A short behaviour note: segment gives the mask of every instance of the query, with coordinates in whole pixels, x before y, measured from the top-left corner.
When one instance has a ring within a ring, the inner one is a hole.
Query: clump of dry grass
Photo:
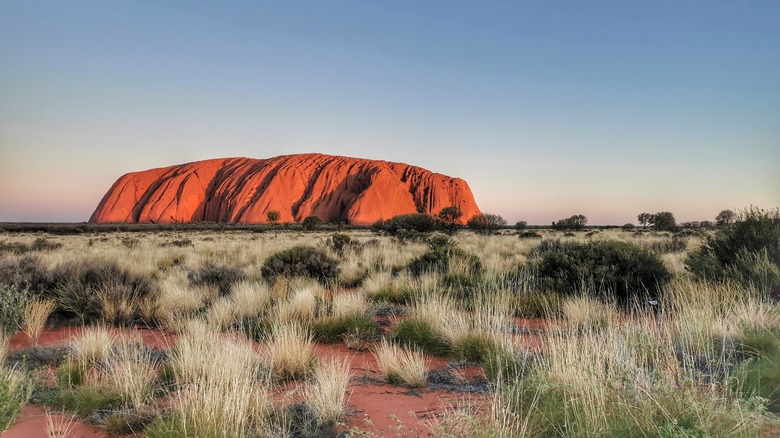
[[[224,331],[230,329],[235,321],[235,306],[231,298],[227,297],[222,297],[211,304],[206,314],[206,319],[211,326],[221,331]]]
[[[74,422],[75,416],[66,416],[64,412],[60,413],[53,413],[47,409],[46,412],[46,422],[44,427],[47,438],[67,438],[71,436],[74,428]]]
[[[186,275],[180,273],[165,279],[161,286],[161,293],[156,298],[154,314],[161,323],[167,328],[179,331],[183,329],[180,324],[183,320],[192,315],[204,306],[209,297],[213,292],[206,287],[190,287],[187,282]]]
[[[279,303],[275,309],[276,319],[281,322],[286,323],[307,323],[314,319],[317,306],[317,302],[314,288],[306,287],[294,291],[287,300]]]
[[[115,337],[106,326],[94,326],[86,328],[77,336],[72,339],[70,344],[73,358],[80,363],[94,363],[100,361],[109,356],[115,341]]]
[[[368,304],[365,299],[364,295],[358,292],[349,292],[345,293],[335,294],[332,299],[332,316],[336,318],[346,318],[358,316],[362,316],[368,314]]]
[[[235,313],[238,318],[249,318],[258,316],[265,312],[271,301],[271,290],[265,282],[249,281],[244,280],[233,285],[230,296],[235,306]]]
[[[222,335],[205,322],[196,320],[188,322],[174,349],[170,363],[173,369],[177,388],[175,395],[177,401],[175,411],[177,421],[181,421],[181,428],[194,436],[252,436],[252,428],[261,426],[266,420],[270,407],[267,385],[260,375],[260,362],[250,343],[238,337]]]
[[[284,324],[277,322],[272,326],[272,330],[266,340],[267,344],[265,354],[265,358],[275,378],[282,380],[302,378],[308,374],[312,367],[314,361],[313,338],[308,329],[298,324]]]
[[[392,344],[383,339],[376,349],[374,353],[380,372],[389,383],[403,383],[413,387],[420,387],[425,385],[427,378],[427,373],[426,358],[421,352]]]
[[[125,403],[137,409],[141,407],[152,398],[155,383],[159,364],[152,358],[151,351],[140,346],[120,348],[109,360],[104,369],[103,383],[116,389]]]
[[[312,379],[306,388],[305,398],[316,414],[318,421],[331,424],[341,419],[344,414],[350,375],[350,363],[348,358],[342,358],[341,360],[333,359],[322,361],[314,367]]]
[[[42,299],[33,299],[26,305],[24,312],[24,320],[25,322],[24,331],[31,340],[34,346],[36,346],[39,338],[45,327],[49,317],[56,307],[54,302],[52,300]]]
[[[602,328],[610,326],[616,322],[618,315],[616,307],[612,304],[605,303],[586,296],[579,296],[564,300],[562,304],[562,312],[565,318],[572,327],[580,329],[593,328]]]

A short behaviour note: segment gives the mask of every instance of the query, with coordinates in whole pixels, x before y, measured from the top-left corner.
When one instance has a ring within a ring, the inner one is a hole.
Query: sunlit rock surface
[[[131,173],[121,176],[106,194],[91,217],[90,222],[107,223],[118,222],[169,223],[201,221],[236,223],[265,223],[267,211],[280,211],[280,222],[300,222],[308,216],[315,215],[326,222],[346,221],[354,225],[366,225],[401,214],[418,213],[436,214],[447,206],[456,205],[463,211],[462,222],[480,213],[468,184],[462,179],[434,173],[422,168],[400,163],[316,154],[301,154],[262,159],[238,158],[215,159]]]

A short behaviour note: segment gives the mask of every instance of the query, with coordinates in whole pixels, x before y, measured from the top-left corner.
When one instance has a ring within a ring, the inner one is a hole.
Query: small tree
[[[471,229],[480,234],[489,235],[507,224],[506,220],[499,215],[491,214],[484,214],[480,215],[473,216],[467,223],[467,226]]]
[[[517,230],[523,230],[527,228],[527,222],[525,221],[518,221],[517,223],[516,221],[515,228]]]
[[[715,218],[718,227],[723,227],[734,224],[737,218],[737,214],[731,210],[727,209],[721,211]]]
[[[587,218],[583,215],[574,215],[570,217],[552,223],[552,228],[558,230],[580,230],[584,228],[587,223]]]
[[[674,215],[670,212],[660,212],[653,215],[653,225],[654,229],[661,231],[673,231],[677,229],[677,224]]]
[[[462,215],[462,211],[458,207],[454,206],[450,206],[444,208],[439,212],[438,217],[442,222],[445,226],[449,235],[453,235],[457,226],[458,221]]]
[[[280,219],[280,212],[275,210],[272,210],[267,212],[267,219],[268,223],[272,225],[274,229],[274,233],[276,239],[277,236],[277,225]]]
[[[653,215],[649,213],[642,213],[637,216],[638,222],[641,226],[645,228],[651,225],[652,225],[653,219]]]
[[[313,230],[319,227],[322,223],[321,219],[317,216],[315,215],[311,215],[303,219],[302,225],[304,229],[309,230]]]

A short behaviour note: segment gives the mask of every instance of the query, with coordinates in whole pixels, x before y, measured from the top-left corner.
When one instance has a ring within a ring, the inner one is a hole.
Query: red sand
[[[470,403],[481,401],[481,397],[451,393],[441,390],[434,391],[426,387],[415,389],[381,383],[376,360],[371,352],[352,351],[342,344],[317,344],[314,349],[319,357],[349,357],[353,376],[348,392],[347,408],[352,414],[345,421],[346,425],[341,427],[340,431],[354,429],[371,432],[380,436],[427,436],[430,431],[430,424],[443,409],[460,403],[468,398]],[[3,434],[3,438],[45,437],[46,416],[42,408],[26,405],[15,424]],[[63,327],[52,330],[44,330],[37,345],[54,345],[67,343],[69,339],[81,333],[82,327]],[[168,348],[175,344],[175,335],[156,330],[137,328],[145,343],[160,348]],[[100,429],[77,419],[73,421],[75,433],[70,437],[101,437],[106,435]],[[17,350],[29,348],[31,343],[26,334],[18,332],[11,339],[11,348]],[[429,359],[428,368],[442,370],[449,364],[446,358],[433,357]],[[472,379],[483,373],[479,366],[469,366],[462,369],[463,376]],[[127,331],[116,328],[118,334]]]
[[[6,431],[2,435],[3,438],[48,438],[46,431],[46,412],[41,408],[34,406],[27,405],[22,408],[22,412],[17,418],[15,423]],[[95,438],[107,436],[100,428],[86,424],[82,421],[75,419],[72,424],[68,438]],[[53,415],[62,418],[62,414],[51,414]],[[64,422],[67,423],[67,418]]]
[[[159,349],[166,349],[171,347],[176,341],[176,335],[164,332],[160,330],[149,329],[144,327],[137,327],[128,329],[111,329],[113,333],[120,335],[124,333],[140,333],[144,343],[149,346]],[[38,346],[42,346],[63,344],[68,342],[70,338],[78,336],[82,331],[84,327],[79,326],[77,327],[59,327],[55,329],[47,329],[42,332],[38,341]],[[23,350],[32,346],[32,342],[26,334],[20,331],[14,334],[10,340],[10,350]]]

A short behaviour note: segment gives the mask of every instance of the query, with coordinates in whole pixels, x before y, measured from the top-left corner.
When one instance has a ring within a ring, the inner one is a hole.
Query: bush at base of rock
[[[338,278],[339,272],[338,261],[332,258],[320,249],[304,246],[297,246],[290,249],[276,253],[266,259],[262,267],[261,272],[263,277],[272,281],[279,276],[290,277],[309,277],[317,280],[321,282],[327,282],[332,281]]]

